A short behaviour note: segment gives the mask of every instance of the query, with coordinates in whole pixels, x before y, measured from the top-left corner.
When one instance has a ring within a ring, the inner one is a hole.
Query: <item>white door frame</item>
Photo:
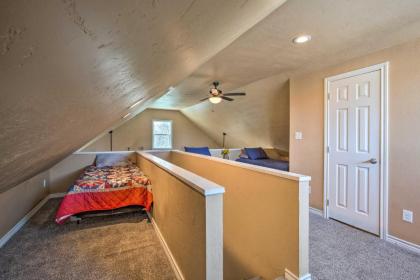
[[[328,77],[324,79],[324,205],[324,217],[328,219],[329,215],[327,202],[329,198],[329,187],[328,183],[329,173],[329,155],[328,151],[329,141],[329,95],[330,83],[334,81],[379,70],[381,79],[380,84],[381,91],[380,94],[380,106],[381,110],[380,115],[380,167],[379,171],[380,191],[380,238],[385,240],[388,232],[388,95],[389,91],[388,78],[389,61],[383,63],[374,65],[334,76]]]

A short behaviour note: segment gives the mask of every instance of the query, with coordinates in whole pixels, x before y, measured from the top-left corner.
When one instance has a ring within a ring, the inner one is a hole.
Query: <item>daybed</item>
[[[210,151],[208,147],[186,147],[188,146],[184,147],[185,152],[193,153],[198,154],[209,156],[211,156],[211,155]]]
[[[289,162],[287,161],[269,158],[263,148],[244,148],[244,151],[236,161],[270,168],[279,170],[288,171],[289,171]]]
[[[247,158],[239,158],[235,161],[251,164],[266,167],[280,170],[287,171],[289,170],[289,163],[286,161],[277,160],[273,159],[258,159],[254,160]]]

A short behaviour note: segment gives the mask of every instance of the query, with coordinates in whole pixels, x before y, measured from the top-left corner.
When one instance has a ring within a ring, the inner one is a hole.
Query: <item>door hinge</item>
[[[326,149],[328,154],[329,152],[330,154],[330,147],[328,145]]]
[[[330,100],[331,96],[331,94],[329,92],[327,95],[327,99]]]
[[[326,205],[329,206],[329,199],[326,200]]]

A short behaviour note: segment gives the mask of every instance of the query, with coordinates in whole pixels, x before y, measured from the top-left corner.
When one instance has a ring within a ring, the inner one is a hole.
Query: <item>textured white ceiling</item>
[[[243,0],[210,0],[202,1],[180,0],[158,0],[78,1],[72,0],[54,1],[45,1],[3,0],[0,4],[0,193],[51,166],[108,128],[118,124],[130,105],[143,96],[146,101],[135,110],[141,111],[170,86],[178,83],[193,72],[198,67],[271,12],[282,4],[284,0],[251,1]]]
[[[381,49],[405,42],[420,37],[420,1],[416,0],[397,1],[393,0],[290,0],[283,5],[240,37],[198,69],[189,77],[176,86],[174,90],[163,96],[151,106],[155,108],[175,108],[182,109],[198,103],[200,99],[205,97],[213,80],[220,80],[222,89],[226,91],[235,90],[243,90],[244,86],[258,80],[274,75],[280,74],[286,77],[332,65]],[[296,45],[292,43],[292,38],[300,34],[312,34],[312,41],[303,45]],[[280,79],[279,85],[285,81]]]

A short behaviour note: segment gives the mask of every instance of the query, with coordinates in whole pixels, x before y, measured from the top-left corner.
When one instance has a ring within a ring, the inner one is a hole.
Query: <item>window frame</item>
[[[162,119],[152,119],[152,128],[151,126],[152,134],[152,149],[155,150],[171,150],[173,147],[173,122],[172,120]],[[163,148],[155,147],[155,143],[154,138],[155,135],[169,135],[167,134],[155,134],[154,131],[154,123],[157,122],[169,122],[170,124],[170,147],[168,148]]]

